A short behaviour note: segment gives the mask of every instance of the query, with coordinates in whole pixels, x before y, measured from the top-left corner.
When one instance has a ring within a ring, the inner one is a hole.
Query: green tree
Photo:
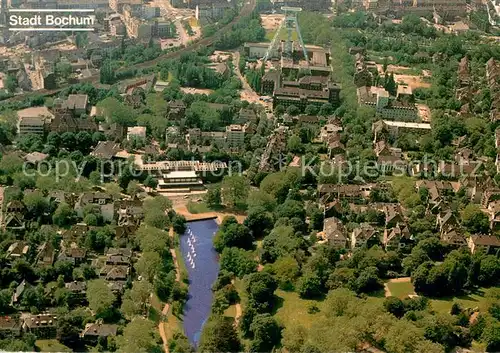
[[[161,270],[162,264],[162,260],[159,254],[156,252],[146,251],[148,252],[144,252],[135,265],[135,268],[138,274],[142,276],[148,280],[153,283],[156,273]]]
[[[250,327],[250,331],[253,335],[253,339],[251,343],[251,352],[270,352],[280,343],[281,337],[281,328],[273,317],[269,313],[262,314],[256,315]]]
[[[384,307],[388,312],[392,314],[398,318],[400,318],[404,315],[405,311],[405,307],[402,300],[396,297],[390,296],[391,297],[386,297],[384,301]]]
[[[146,314],[148,302],[151,294],[153,290],[153,287],[151,283],[145,280],[140,281],[134,281],[131,289],[127,289],[125,292],[121,307],[124,314],[128,317],[132,317],[136,315],[142,315]]]
[[[221,188],[218,186],[212,186],[214,187],[209,187],[206,194],[205,193],[204,200],[205,202],[209,208],[219,208],[222,202],[221,193]]]
[[[25,194],[23,199],[24,203],[27,208],[28,212],[30,212],[34,217],[38,217],[43,215],[43,213],[48,211],[49,206],[48,201],[40,191],[36,190],[35,191]]]
[[[472,233],[480,233],[487,234],[489,231],[489,221],[487,215],[483,212],[481,210],[479,206],[474,204],[468,204],[461,213],[462,222],[465,227]]]
[[[59,204],[52,217],[53,223],[61,227],[67,226],[73,222],[75,216],[75,212],[74,211],[67,203],[63,202]]]
[[[223,249],[227,247],[235,247],[244,249],[249,250],[253,248],[253,241],[254,239],[249,229],[245,226],[237,223],[238,224],[231,224],[224,229],[220,229],[217,233],[214,239],[214,247],[218,252],[222,252]]]
[[[224,248],[221,254],[220,259],[220,268],[225,271],[233,273],[236,277],[242,278],[246,275],[255,272],[257,269],[257,263],[255,260],[251,251],[246,251],[242,249],[234,248]]]
[[[136,317],[129,323],[125,327],[123,331],[123,335],[118,337],[117,340],[118,348],[120,352],[128,353],[147,352],[156,352],[162,350],[159,345],[160,339],[157,328],[155,326],[154,322],[141,317]]]
[[[110,60],[106,60],[102,65],[100,69],[100,83],[103,84],[112,84],[115,82],[116,78],[115,70],[113,68]]]
[[[245,177],[237,175],[232,176],[225,176],[222,182],[221,187],[223,199],[224,203],[228,205],[229,208],[238,207],[242,207],[247,199],[249,192],[250,186],[248,181]]]
[[[111,308],[115,301],[116,297],[108,286],[106,281],[102,279],[95,279],[87,282],[87,289],[86,294],[89,307],[95,314],[99,316],[104,314]]]
[[[212,316],[204,327],[200,338],[199,351],[204,352],[240,352],[242,347],[237,333],[233,324],[233,320],[234,319],[222,316]]]

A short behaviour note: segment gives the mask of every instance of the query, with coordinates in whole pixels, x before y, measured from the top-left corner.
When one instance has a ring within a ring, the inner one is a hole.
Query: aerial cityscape
[[[500,0],[0,0],[0,352],[148,352],[403,353],[500,352]]]

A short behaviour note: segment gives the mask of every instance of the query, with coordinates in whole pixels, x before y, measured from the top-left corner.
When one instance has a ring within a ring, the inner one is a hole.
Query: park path
[[[167,323],[162,320],[167,317],[170,309],[170,304],[166,303],[162,311],[162,319],[158,325],[158,329],[162,340],[165,353],[169,353],[168,342],[165,331],[165,324]],[[175,267],[176,273],[176,281],[180,283],[180,270],[176,252],[174,248],[170,248],[171,255],[173,259]],[[173,228],[170,228],[169,233],[171,239],[173,243],[174,240],[174,232]]]

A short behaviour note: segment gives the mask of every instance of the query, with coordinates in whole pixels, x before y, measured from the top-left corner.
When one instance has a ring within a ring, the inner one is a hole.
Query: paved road
[[[247,100],[248,102],[253,103],[259,104],[267,108],[272,109],[272,103],[267,103],[261,100],[259,94],[256,93],[248,83],[246,79],[240,71],[239,67],[240,53],[236,50],[233,54],[233,65],[237,76],[242,83],[243,88],[240,94],[240,98],[243,100]]]

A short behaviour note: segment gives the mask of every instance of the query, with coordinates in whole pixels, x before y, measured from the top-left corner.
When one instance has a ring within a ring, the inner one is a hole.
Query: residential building
[[[146,127],[138,126],[134,126],[136,127],[129,127],[127,131],[127,140],[130,141],[134,139],[140,139],[145,140],[146,138]]]
[[[7,316],[0,316],[0,338],[5,339],[11,338],[15,338],[21,336],[22,330],[22,323],[19,316],[11,316],[5,315]]]
[[[46,128],[50,123],[54,116],[47,107],[31,107],[33,108],[28,108],[17,111],[18,120],[17,125],[17,131],[19,135],[34,134],[40,135],[44,135]]]
[[[57,322],[57,316],[49,313],[45,313],[41,314],[26,314],[24,320],[22,327],[23,331],[30,333],[36,336],[37,339],[48,339],[55,338],[56,334]]]
[[[369,184],[363,185],[348,185],[326,184],[319,184],[318,187],[318,193],[321,200],[324,203],[328,202],[332,200],[347,200],[348,202],[359,203],[363,203],[368,198],[373,185]]]
[[[75,211],[79,217],[83,217],[83,210],[85,206],[90,205],[96,205],[100,209],[102,217],[105,221],[110,222],[114,219],[114,209],[113,198],[111,195],[101,192],[86,192],[81,195],[75,205]]]
[[[418,109],[414,103],[410,103],[405,100],[400,100],[395,97],[390,97],[390,94],[383,88],[371,86],[373,87],[360,87],[357,91],[358,101],[360,105],[364,105],[375,108],[377,116],[378,116],[384,119],[404,121],[415,121],[418,117]]]
[[[86,258],[86,250],[83,248],[75,247],[71,247],[67,248],[62,246],[59,254],[57,258],[57,261],[67,261],[73,264],[74,265],[78,265],[84,262]]]
[[[21,258],[25,258],[28,253],[29,249],[29,246],[27,242],[23,241],[15,241],[15,242],[11,244],[7,250],[7,257],[11,260],[13,260]]]
[[[500,237],[493,235],[471,235],[468,240],[468,246],[472,254],[478,252],[482,252],[486,254],[491,254],[495,255],[500,249]]]
[[[345,228],[340,219],[333,217],[324,219],[324,223],[323,232],[318,235],[323,237],[332,246],[339,248],[348,248],[348,237],[347,232]]]
[[[112,141],[100,141],[91,153],[92,156],[103,159],[111,159],[116,156],[117,153],[122,150],[121,145]]]
[[[90,106],[89,104],[88,95],[82,94],[70,94],[65,102],[65,108],[71,112],[74,117],[81,117],[84,115],[89,113]]]
[[[48,267],[53,265],[55,258],[55,252],[56,252],[53,245],[49,242],[44,242],[43,244],[39,246],[35,261],[38,267]]]
[[[97,343],[100,338],[106,338],[110,336],[117,336],[118,325],[110,324],[105,324],[100,321],[93,323],[87,323],[79,336],[89,343]]]
[[[232,124],[234,125],[227,126],[226,129],[226,145],[231,148],[231,147],[236,148],[240,148],[244,147],[245,133],[244,127],[242,125],[238,125]]]
[[[352,231],[350,245],[351,243],[351,249],[359,248],[366,245],[367,249],[379,242],[378,233],[375,228],[370,225],[366,223],[363,223]]]
[[[395,227],[385,229],[382,242],[386,251],[397,250],[407,252],[411,251],[411,247],[413,246],[414,240],[407,226],[403,223],[404,224],[397,223]]]
[[[427,123],[420,123],[401,121],[380,120],[372,124],[372,131],[374,135],[374,142],[379,141],[379,139],[383,138],[384,134],[387,134],[392,137],[397,137],[400,131],[403,132],[411,132],[415,134],[425,134],[432,130],[431,124]]]

